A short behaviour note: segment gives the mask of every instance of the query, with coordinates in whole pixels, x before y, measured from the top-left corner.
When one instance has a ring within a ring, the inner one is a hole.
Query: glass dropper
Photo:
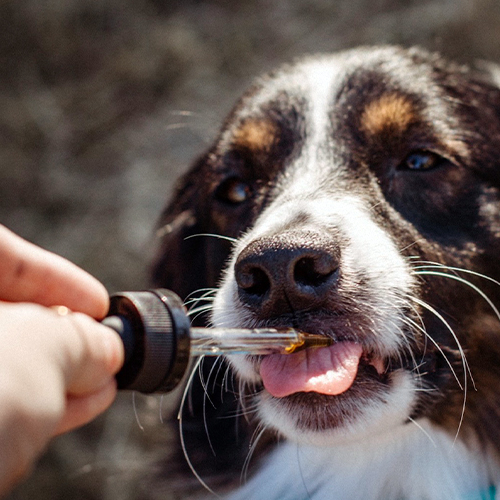
[[[190,350],[192,356],[206,355],[211,356],[226,354],[266,355],[273,354],[288,354],[312,347],[326,347],[333,343],[332,339],[321,335],[311,334],[290,328],[282,329],[263,328],[255,329],[221,328],[200,328],[192,327],[189,334],[191,342]]]

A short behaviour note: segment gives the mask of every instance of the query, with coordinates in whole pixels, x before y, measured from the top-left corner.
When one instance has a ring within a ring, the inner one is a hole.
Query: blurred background
[[[98,277],[110,291],[147,287],[147,267],[155,247],[155,223],[176,179],[209,144],[233,103],[255,76],[301,54],[337,50],[363,44],[418,44],[464,63],[476,58],[500,62],[500,0],[109,0],[0,0],[0,222],[29,240],[66,257]],[[150,459],[168,447],[169,432],[159,423],[171,404],[159,398],[121,395],[111,410],[93,424],[54,441],[31,476],[8,497],[12,499],[92,499],[121,500],[157,497],[142,471]]]

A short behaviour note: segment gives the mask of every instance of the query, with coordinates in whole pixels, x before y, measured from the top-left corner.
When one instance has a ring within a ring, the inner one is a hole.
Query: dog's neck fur
[[[442,500],[479,500],[493,498],[491,491],[500,490],[500,469],[491,452],[486,452],[474,443],[468,446],[425,420],[415,423],[409,423],[397,429],[349,444],[332,447],[311,447],[288,442],[281,443],[267,459],[264,465],[249,482],[235,493],[228,496],[229,500],[245,500],[249,498],[264,498],[268,500],[299,500],[311,498],[318,500],[420,500],[428,498],[438,498]]]

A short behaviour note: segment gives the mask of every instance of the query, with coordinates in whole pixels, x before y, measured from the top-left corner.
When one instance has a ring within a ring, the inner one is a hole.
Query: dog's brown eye
[[[236,177],[232,177],[225,180],[218,186],[215,192],[215,196],[220,200],[233,204],[238,204],[242,203],[248,199],[250,194],[250,189],[248,185],[240,179]]]
[[[407,156],[403,162],[399,165],[398,170],[424,171],[431,170],[443,162],[443,158],[436,154],[431,152],[423,151],[418,151],[412,153]]]

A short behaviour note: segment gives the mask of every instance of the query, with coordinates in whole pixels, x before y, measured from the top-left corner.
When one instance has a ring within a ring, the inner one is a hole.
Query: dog
[[[197,481],[179,483],[181,492],[211,497],[206,488],[227,499],[454,500],[498,498],[500,494],[500,145],[500,74],[494,65],[461,66],[421,49],[383,46],[303,58],[257,80],[234,107],[214,144],[181,180],[161,219],[162,240],[153,271],[155,285],[171,288],[192,304],[194,321],[222,327],[263,328],[289,327],[333,338],[333,346],[283,355],[254,356],[232,355],[225,360],[203,360],[192,384],[183,409],[182,445]]]

